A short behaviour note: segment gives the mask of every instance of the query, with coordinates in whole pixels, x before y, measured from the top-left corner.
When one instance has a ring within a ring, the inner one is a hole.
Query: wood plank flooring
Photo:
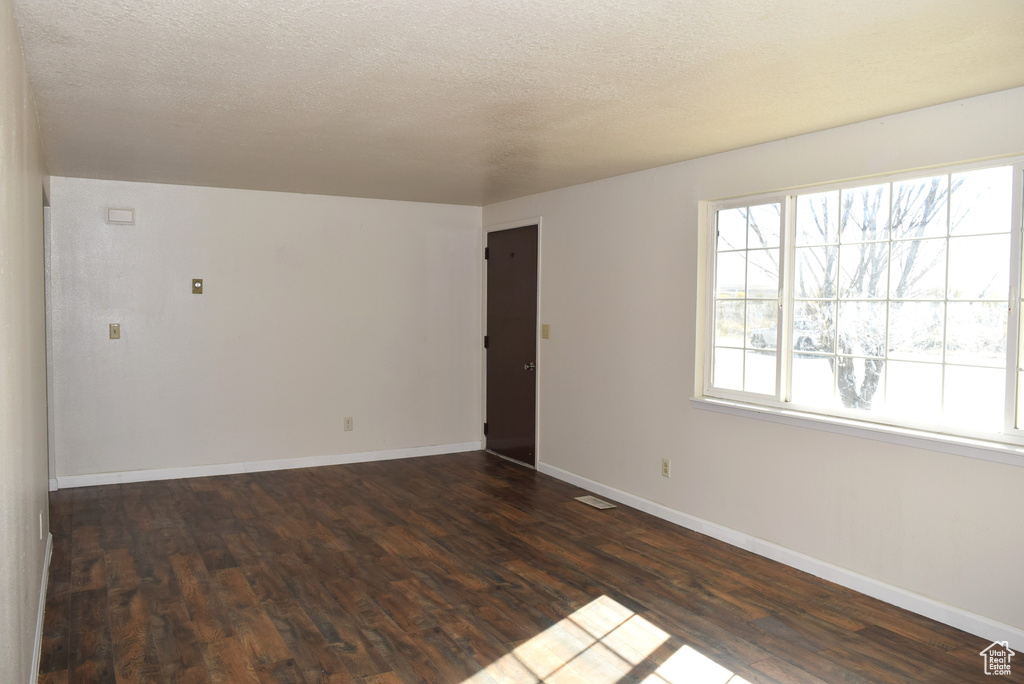
[[[986,682],[978,652],[988,644],[984,640],[630,509],[595,510],[573,500],[582,490],[485,454],[471,453],[311,469],[65,490],[50,495],[54,545],[45,616],[40,682],[188,682],[269,683],[519,682],[733,682]]]

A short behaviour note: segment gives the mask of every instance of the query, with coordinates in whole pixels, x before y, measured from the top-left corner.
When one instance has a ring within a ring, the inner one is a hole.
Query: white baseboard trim
[[[283,470],[409,458],[479,450],[483,447],[481,441],[346,454],[204,465],[169,468],[126,471],[64,476],[57,476],[57,488],[61,489],[136,482],[152,481]]]
[[[985,617],[926,597],[747,534],[670,508],[544,463],[537,465],[541,472],[678,525],[757,554],[945,624],[992,641],[1008,641],[1013,649],[1024,650],[1024,630]]]
[[[52,534],[48,533],[44,558],[38,607],[31,672],[30,684],[36,684],[38,680],[41,656],[42,638],[46,597],[48,582],[50,561],[52,556],[53,540]]]

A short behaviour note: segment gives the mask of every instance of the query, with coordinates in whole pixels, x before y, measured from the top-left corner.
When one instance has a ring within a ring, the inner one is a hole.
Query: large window
[[[954,171],[712,204],[708,221],[711,228],[707,340],[704,368],[704,395],[943,432],[1024,442],[1024,372],[1020,347],[1021,257],[1021,164]]]

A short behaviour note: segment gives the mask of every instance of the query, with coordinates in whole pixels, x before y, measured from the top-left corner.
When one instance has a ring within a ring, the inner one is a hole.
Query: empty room
[[[1024,7],[1020,0],[520,1],[0,0],[0,540],[0,683],[643,683],[1024,682]]]

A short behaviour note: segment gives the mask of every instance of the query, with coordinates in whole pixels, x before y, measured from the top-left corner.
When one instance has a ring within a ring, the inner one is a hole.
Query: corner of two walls
[[[47,178],[33,97],[9,0],[0,0],[0,294],[0,500],[0,537],[3,541],[3,552],[0,556],[0,682],[29,682],[37,653],[36,633],[47,546],[44,536],[48,523],[47,484],[47,433],[43,218],[44,188]]]
[[[1024,517],[1024,468],[976,459],[696,409],[690,400],[695,384],[699,271],[704,256],[698,247],[698,208],[701,201],[932,166],[1024,153],[1024,88],[1020,88],[491,205],[484,208],[484,226],[543,215],[542,316],[551,327],[551,339],[541,342],[542,383],[539,458],[547,465],[935,601],[1024,630],[1024,593],[1007,588],[1019,587],[1024,547],[1009,541],[1004,531]],[[671,480],[660,475],[662,457],[673,459]]]
[[[101,474],[361,454],[480,441],[480,207],[474,207],[55,177],[52,181],[51,254],[53,381],[57,479]],[[133,208],[135,225],[108,224],[107,207]],[[203,294],[192,294],[192,278],[203,278]],[[111,323],[120,324],[120,339],[109,339]],[[343,418],[353,417],[353,430],[344,431]]]

